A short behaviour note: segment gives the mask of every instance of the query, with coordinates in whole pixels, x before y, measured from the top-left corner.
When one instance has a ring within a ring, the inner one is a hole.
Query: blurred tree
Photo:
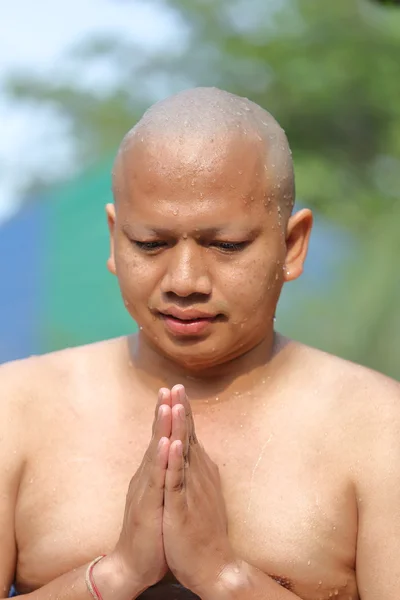
[[[351,233],[357,239],[357,250],[341,268],[343,285],[333,297],[330,290],[314,299],[309,298],[296,310],[297,319],[286,327],[301,339],[400,377],[400,362],[397,357],[400,343],[400,279],[397,269],[397,258],[400,252],[400,11],[365,0],[338,0],[329,3],[312,0],[169,0],[150,0],[155,8],[175,11],[182,26],[181,44],[158,55],[146,55],[125,41],[112,37],[95,39],[75,50],[72,56],[74,66],[68,75],[41,78],[25,76],[13,77],[8,88],[15,99],[51,104],[68,121],[76,150],[76,162],[81,165],[112,152],[123,135],[146,105],[156,97],[193,85],[215,85],[249,97],[269,110],[285,128],[292,146],[296,169],[298,194],[301,201]],[[114,84],[110,89],[94,91],[76,80],[85,82],[85,74],[99,64],[106,65],[114,77]],[[302,310],[309,318],[299,317]]]

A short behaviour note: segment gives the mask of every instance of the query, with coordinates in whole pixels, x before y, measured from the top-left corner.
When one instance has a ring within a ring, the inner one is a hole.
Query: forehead
[[[141,137],[139,133],[129,146],[121,154],[116,172],[116,195],[123,211],[130,210],[138,214],[178,212],[182,215],[209,216],[218,211],[222,219],[227,217],[229,212],[233,214],[244,213],[249,215],[265,204],[262,200],[268,195],[269,179],[265,164],[265,146],[261,139],[238,130],[233,136],[231,132],[222,132],[217,135],[203,135],[199,132],[184,136],[154,135],[147,138]]]

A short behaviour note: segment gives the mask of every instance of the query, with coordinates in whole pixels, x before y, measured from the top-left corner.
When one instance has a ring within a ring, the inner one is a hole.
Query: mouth
[[[172,334],[178,336],[195,336],[203,333],[215,322],[220,319],[220,315],[214,316],[199,316],[185,315],[181,317],[167,313],[161,313],[160,311],[159,315],[164,323],[167,330]]]

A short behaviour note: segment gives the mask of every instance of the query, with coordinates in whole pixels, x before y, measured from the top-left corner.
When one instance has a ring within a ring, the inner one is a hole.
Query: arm
[[[17,546],[15,536],[15,510],[17,502],[18,490],[26,457],[26,437],[23,424],[23,402],[24,392],[21,388],[21,383],[25,377],[24,364],[11,363],[0,367],[0,518],[0,598],[7,598],[11,586],[13,582],[17,564]],[[61,599],[72,598],[79,600],[87,600],[91,597],[86,590],[85,579],[85,568],[82,567],[59,578],[36,592],[27,595],[43,600],[47,599],[52,595]]]
[[[372,378],[366,374],[364,378],[364,387],[360,390],[359,409],[353,417],[353,426],[348,426],[351,433],[349,453],[353,458],[351,466],[353,474],[358,511],[358,529],[356,567],[357,586],[360,600],[398,600],[400,585],[400,384],[379,376]],[[222,573],[216,588],[203,592],[202,600],[293,600],[298,597],[290,592],[277,588],[274,582],[269,578],[252,567],[245,564],[235,574],[232,568]],[[367,398],[364,389],[368,388]]]
[[[169,567],[179,581],[203,600],[295,600],[300,598],[282,587],[267,575],[235,556],[227,535],[227,520],[223,495],[217,467],[209,457],[197,440],[191,408],[183,386],[178,385],[171,389],[172,409],[172,430],[165,484],[163,533],[165,553]]]
[[[142,593],[143,588],[136,586],[132,586],[119,568],[116,560],[111,556],[105,558],[96,565],[94,573],[96,583],[102,594],[103,600],[134,600]],[[73,570],[63,575],[37,590],[31,593],[21,596],[35,600],[49,600],[49,598],[57,598],[57,600],[93,600],[91,595],[86,586],[85,577],[88,566],[88,564]]]
[[[126,500],[124,521],[119,540],[114,551],[94,566],[93,574],[94,579],[104,600],[134,600],[146,589],[160,580],[167,570],[162,543],[162,517],[164,484],[168,453],[167,443],[171,428],[170,406],[164,404],[161,392],[156,408],[151,440],[140,467],[132,478]],[[31,397],[35,379],[29,360],[0,366],[0,586],[0,598],[7,598],[9,590],[14,579],[17,565],[17,545],[15,537],[15,508],[17,504],[18,491],[24,466],[30,455],[26,414],[27,403]],[[88,563],[65,574],[26,596],[36,600],[47,600],[52,597],[61,600],[91,600],[91,595],[87,588],[85,579]],[[42,377],[40,385],[44,385]]]
[[[364,434],[360,446],[361,452],[358,463],[359,468],[356,474],[356,488],[359,516],[356,569],[359,592],[361,600],[375,600],[379,598],[387,600],[398,600],[400,591],[400,412],[400,386],[393,381],[382,389],[377,390],[376,397],[383,399],[363,426]]]
[[[217,583],[203,589],[198,592],[202,600],[298,600],[299,596],[283,588],[271,578],[263,572],[247,563],[242,561],[234,565],[229,566],[224,569],[220,575]]]

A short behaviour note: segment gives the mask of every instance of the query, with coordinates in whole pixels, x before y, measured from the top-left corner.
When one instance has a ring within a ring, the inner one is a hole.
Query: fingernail
[[[186,397],[185,387],[184,389],[183,387],[179,389],[178,394],[181,401],[184,401]]]

